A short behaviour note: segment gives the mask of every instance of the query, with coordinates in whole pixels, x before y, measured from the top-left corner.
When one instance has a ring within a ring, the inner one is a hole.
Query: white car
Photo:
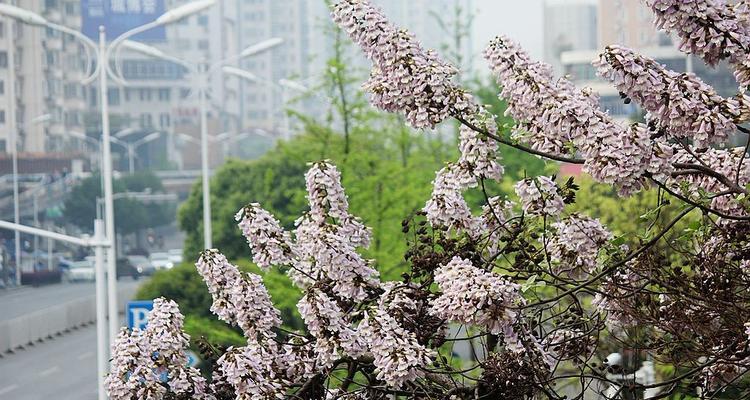
[[[150,256],[150,260],[151,264],[154,268],[156,270],[170,269],[174,267],[174,262],[170,258],[169,253],[159,252],[161,253],[152,253]]]
[[[69,282],[91,282],[95,281],[95,269],[93,263],[87,260],[72,262],[67,270],[64,274],[65,280]]]
[[[182,249],[171,249],[173,250],[169,250],[168,255],[169,253],[169,259],[176,265],[181,264],[183,261],[183,253]]]

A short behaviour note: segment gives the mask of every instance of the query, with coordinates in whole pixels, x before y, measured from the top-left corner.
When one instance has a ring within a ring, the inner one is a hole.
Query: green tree
[[[115,225],[117,233],[122,234],[134,233],[143,229],[161,226],[168,224],[174,220],[175,212],[173,205],[160,203],[146,203],[130,198],[115,199]],[[101,178],[96,174],[85,179],[72,190],[64,203],[66,221],[86,231],[91,231],[96,217],[97,199],[102,197]],[[163,192],[163,187],[159,178],[150,173],[137,173],[113,181],[113,193],[128,192],[142,192],[148,190],[154,193]]]

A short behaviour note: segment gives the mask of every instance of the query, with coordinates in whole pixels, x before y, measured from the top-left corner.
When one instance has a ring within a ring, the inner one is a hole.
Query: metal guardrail
[[[95,295],[93,294],[84,298],[78,299],[62,304],[57,305],[8,320],[0,321],[0,356],[7,352],[16,350],[53,337],[63,333],[96,322],[96,310]],[[118,291],[118,304],[124,304],[132,298],[135,293],[136,288],[123,288]]]

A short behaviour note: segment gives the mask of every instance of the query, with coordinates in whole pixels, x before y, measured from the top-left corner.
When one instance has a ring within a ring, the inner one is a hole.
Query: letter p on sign
[[[149,313],[153,308],[153,301],[149,300],[143,301],[131,301],[126,304],[125,314],[126,312],[127,325],[130,330],[138,329],[139,330],[143,330],[147,327]]]

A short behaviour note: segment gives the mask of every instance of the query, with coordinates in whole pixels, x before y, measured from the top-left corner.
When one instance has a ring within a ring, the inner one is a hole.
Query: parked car
[[[117,279],[123,277],[128,276],[135,280],[139,279],[141,274],[135,266],[131,262],[128,258],[118,258],[116,264],[116,273]]]
[[[144,256],[140,255],[130,255],[126,257],[127,259],[140,275],[152,275],[155,269],[148,258]]]
[[[183,250],[181,249],[173,249],[168,251],[170,261],[172,261],[174,265],[177,265],[183,262]]]
[[[68,269],[64,273],[63,277],[65,281],[72,282],[93,282],[95,279],[95,269],[93,263],[87,260],[83,260],[70,263]]]
[[[151,265],[157,270],[170,269],[174,267],[174,262],[170,260],[170,256],[169,253],[163,252],[159,252],[153,253],[150,256]]]

